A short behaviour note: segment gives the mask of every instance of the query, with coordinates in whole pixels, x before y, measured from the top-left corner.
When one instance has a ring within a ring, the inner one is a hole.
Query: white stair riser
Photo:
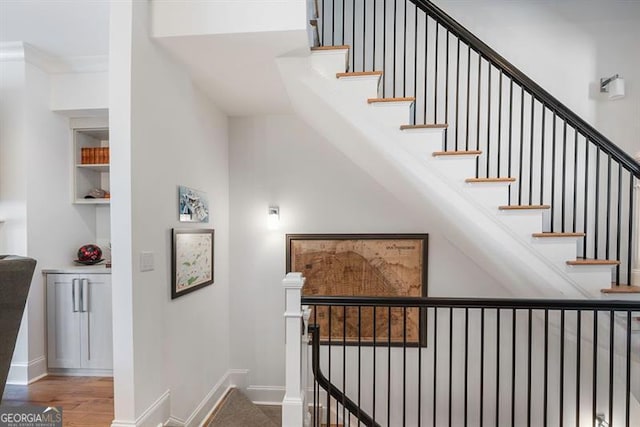
[[[532,237],[531,240],[533,247],[557,265],[562,266],[566,265],[566,261],[571,260],[576,258],[577,248],[577,238],[538,238]]]
[[[493,210],[498,206],[507,204],[508,200],[508,186],[500,183],[493,184],[476,184],[462,183],[465,192],[479,204]]]
[[[380,80],[378,76],[359,76],[355,77],[342,77],[338,79],[338,84],[341,91],[349,94],[352,99],[357,100],[361,100],[365,103],[368,98],[377,98],[378,97],[379,80]]]
[[[476,160],[475,156],[441,156],[435,157],[431,156],[430,164],[442,172],[442,174],[450,178],[452,182],[461,183],[475,172],[475,168]]]
[[[566,265],[565,267],[568,275],[580,285],[585,290],[593,296],[597,297],[601,297],[601,289],[610,287],[611,285],[613,275],[612,274],[613,268],[610,266],[572,266]]]
[[[442,150],[444,136],[441,130],[428,132],[417,133],[402,131],[398,130],[399,136],[398,140],[401,146],[413,155],[426,161],[433,159],[433,152]]]
[[[311,53],[311,66],[322,75],[326,77],[334,78],[337,73],[342,73],[347,70],[348,50],[315,51]]]
[[[373,116],[378,123],[391,127],[397,128],[401,125],[409,123],[410,120],[411,102],[377,102],[375,103],[370,103],[369,106]]]
[[[524,239],[528,238],[534,233],[542,231],[542,211],[536,211],[516,210],[502,211],[498,210],[497,215],[499,219],[510,227],[513,231]]]

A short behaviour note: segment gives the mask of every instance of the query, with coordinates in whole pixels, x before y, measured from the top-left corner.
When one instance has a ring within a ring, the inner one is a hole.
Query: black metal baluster
[[[546,174],[545,171],[545,148],[546,126],[546,106],[541,102],[541,139],[541,160],[540,191],[540,205],[544,205],[544,179]]]
[[[500,172],[501,168],[501,156],[502,150],[501,146],[502,136],[502,109],[503,87],[503,71],[500,69],[499,78],[498,106],[498,125],[497,148],[497,177],[502,177]]]
[[[622,261],[621,250],[621,229],[622,225],[621,218],[622,185],[622,166],[618,164],[618,182],[617,189],[618,187],[617,208],[617,215],[616,238],[616,256],[619,261]],[[620,264],[615,266],[616,275],[615,273],[616,278],[615,282],[616,286],[620,286]],[[630,284],[630,275],[627,282]],[[631,215],[630,218],[634,218]]]
[[[407,65],[406,61],[407,57],[406,53],[407,45],[406,41],[407,17],[407,4],[408,0],[405,0],[404,7],[404,24],[402,33],[404,38],[403,41],[403,97],[406,97],[406,89],[407,75],[406,73]]]
[[[418,71],[417,66],[418,57],[417,53],[418,47],[418,10],[417,5],[414,4],[414,80],[413,95],[414,99],[413,110],[413,119],[412,123],[417,124],[416,120],[417,120],[417,72]],[[426,64],[426,58],[425,61]]]
[[[449,427],[453,426],[452,425],[452,366],[453,344],[453,308],[449,307],[449,355],[448,378],[448,415]]]
[[[458,151],[459,147],[459,101],[460,65],[460,40],[461,39],[457,38],[456,63],[456,89],[455,112],[455,150]]]
[[[512,135],[513,128],[513,79],[510,79],[509,96],[509,126],[508,149],[508,168],[507,177],[512,177],[512,146],[513,134]],[[511,191],[509,191],[509,205],[510,203]]]
[[[531,425],[531,414],[532,394],[531,390],[532,378],[532,310],[530,309],[527,311],[528,315],[528,357],[527,380],[527,426],[530,427]]]
[[[560,333],[560,362],[559,385],[559,426],[563,427],[564,423],[564,376],[565,354],[565,310],[561,308]]]
[[[631,324],[632,320],[631,312],[630,309],[627,313],[627,321],[626,328],[627,326],[626,345],[626,389],[625,396],[626,402],[625,422],[625,426],[630,426],[630,411],[631,383],[631,343],[632,333],[631,335],[632,328]]]
[[[386,0],[383,0],[383,14],[382,12],[383,19],[383,68],[383,97],[385,97],[387,82],[387,77],[388,73],[386,67],[386,32],[387,10],[387,4]]]
[[[449,50],[450,35],[448,29],[446,32],[445,55],[445,99],[444,112],[445,116],[444,119],[444,123],[448,124],[449,110],[449,55],[450,48]],[[448,151],[448,129],[444,129],[444,143],[445,151]]]
[[[376,306],[372,306],[373,313],[372,317],[373,321],[373,328],[372,326],[373,334],[373,345],[372,349],[373,369],[372,392],[372,419],[375,425],[376,415],[376,406],[377,408],[376,399],[376,365],[377,343],[377,325]]]
[[[321,15],[322,17],[321,22],[322,22],[321,41],[321,45],[324,45],[325,21],[325,0],[322,0],[322,4],[321,2],[322,8]]]
[[[524,86],[521,86],[520,112],[520,143],[519,160],[518,193],[518,205],[522,205],[522,194],[523,172],[522,174],[523,166],[524,140],[524,90]]]
[[[332,46],[335,45],[335,0],[332,0],[332,33],[331,42]]]
[[[397,0],[394,0],[393,27],[393,78],[392,82],[393,88],[392,97],[396,98],[396,66],[397,58],[396,50],[397,46],[396,42],[397,34]]]
[[[418,401],[417,409],[417,413],[418,427],[421,427],[421,422],[422,394],[422,344],[419,337],[417,349],[418,353],[418,380],[417,403]],[[427,315],[426,308],[423,313],[420,312],[424,309],[423,308],[419,308],[419,315]]]
[[[531,108],[530,125],[530,135],[529,158],[529,187],[528,200],[530,205],[533,205],[533,169],[533,157],[534,135],[535,108],[534,110],[535,103],[535,99],[532,93],[531,98],[531,103],[530,110]]]
[[[423,123],[425,124],[429,123],[427,121],[428,100],[427,96],[428,92],[428,51],[429,39],[428,35],[429,21],[429,16],[425,14],[425,57],[424,80],[424,114]]]
[[[346,0],[342,0],[342,45],[346,45]]]
[[[517,356],[516,351],[516,343],[517,313],[515,308],[512,311],[512,371],[511,394],[511,425],[515,427],[515,418],[516,382],[516,360]]]
[[[477,91],[477,109],[476,132],[476,150],[480,150],[480,119],[481,97],[481,86],[482,64],[482,57],[478,52],[478,68]],[[479,176],[479,156],[476,157],[476,178],[480,177]]]
[[[403,306],[403,369],[403,382],[402,413],[402,425],[406,427],[406,376],[407,372],[406,367],[406,360],[407,338],[407,321],[406,323],[407,308]]]
[[[589,183],[589,139],[585,136],[585,162],[584,185],[584,197],[583,226],[585,235],[583,238],[583,258],[586,259],[588,252],[588,215]]]
[[[367,2],[363,1],[363,29],[362,50],[363,50],[362,55],[362,71],[367,71],[366,62],[366,48],[367,42],[366,33],[366,24],[367,6]],[[375,7],[375,2],[374,4],[374,9]],[[375,37],[375,32],[374,34],[374,39]],[[374,70],[372,67],[372,71]]]
[[[377,24],[376,13],[378,2],[374,2],[373,5],[373,18],[372,41],[372,48],[373,56],[372,67],[372,71],[376,71],[377,70],[376,65],[376,58],[377,60],[376,51],[376,39],[378,35],[378,33],[376,30]]]
[[[469,347],[468,343],[469,337],[469,318],[468,320],[469,309],[465,307],[465,317],[464,340],[465,344],[464,346],[465,350],[464,357],[464,418],[464,426],[467,427],[468,425],[468,381]]]
[[[432,415],[433,419],[433,427],[437,426],[437,376],[437,346],[438,342],[437,337],[438,326],[437,328],[438,311],[437,307],[434,307],[434,328],[433,361],[433,411]]]
[[[565,232],[565,222],[566,200],[566,168],[567,146],[567,124],[566,120],[563,120],[563,141],[562,164],[562,181],[561,204],[561,232]]]
[[[331,391],[332,387],[331,376],[331,356],[332,334],[332,315],[331,311],[332,307],[328,305],[328,367],[328,376],[329,384],[327,394],[327,424],[330,424],[331,402]]]
[[[496,412],[495,419],[496,423],[496,427],[500,426],[499,425],[500,403],[500,320],[501,310],[496,308],[496,401],[495,405]]]
[[[343,306],[343,317],[342,321],[343,325],[342,356],[343,354],[342,367],[342,393],[342,414],[343,424],[346,419],[346,406],[345,402],[347,386],[346,383],[346,335],[347,331],[346,327],[347,319],[346,306]],[[338,415],[338,411],[336,411],[336,418]]]
[[[470,113],[470,91],[471,69],[470,63],[471,57],[471,46],[467,44],[467,81],[466,92],[467,90],[466,97],[466,123],[465,130],[466,134],[465,141],[465,150],[469,150],[469,135]]]
[[[633,252],[632,253],[633,237],[634,233],[633,222],[634,215],[633,196],[634,192],[633,189],[634,179],[634,175],[630,172],[629,193],[629,213],[628,218],[629,228],[628,235],[627,264],[627,280],[630,284],[631,277],[632,263],[631,261]]]
[[[435,40],[434,71],[434,124],[438,123],[437,115],[438,83],[438,73],[439,51],[439,22],[436,21],[435,34]]]
[[[574,127],[574,161],[573,190],[573,199],[572,222],[572,232],[576,233],[577,229],[577,196],[578,192],[577,187],[577,183],[578,175],[577,177],[578,165],[578,131]]]
[[[609,314],[609,397],[608,403],[609,407],[609,427],[613,427],[614,384],[614,359],[615,355],[614,342],[615,332],[614,315],[614,311],[610,309]]]
[[[548,424],[548,360],[549,338],[549,313],[548,309],[545,309],[544,314],[544,362],[543,367],[544,371],[543,376],[543,427],[546,427]]]
[[[556,111],[553,111],[552,136],[552,148],[551,171],[551,186],[550,219],[550,231],[554,233],[555,227],[555,187],[556,165],[556,148],[557,132],[556,128],[557,120],[557,115]]]
[[[388,341],[387,345],[388,349],[387,366],[387,425],[389,426],[391,425],[390,421],[391,397],[391,351],[391,333],[392,325],[391,321],[392,317],[391,311],[391,307],[389,305],[387,314],[388,318]]]
[[[355,36],[356,20],[355,3],[355,0],[352,0],[352,53],[351,51],[352,65],[351,69],[353,72],[357,71],[355,67],[356,49],[356,40]]]
[[[597,379],[598,369],[597,371],[598,351],[598,311],[594,310],[593,311],[593,358],[592,362],[593,366],[592,383],[592,419],[595,423],[597,411],[597,391],[598,393]]]
[[[491,176],[490,172],[491,154],[491,116],[492,76],[492,69],[491,62],[487,61],[488,86],[487,87],[487,144],[486,167],[486,176],[489,177]]]
[[[362,306],[359,305],[358,308],[358,376],[357,380],[358,384],[357,400],[358,404],[357,413],[357,418],[360,419],[361,397],[361,364],[362,332],[361,324],[362,316]],[[375,353],[375,346],[372,348]]]
[[[482,427],[484,424],[484,366],[484,343],[485,308],[481,308],[480,339],[480,389],[479,387],[480,395],[479,420],[479,426]]]
[[[611,156],[607,154],[607,191],[606,214],[606,223],[605,246],[605,259],[610,259],[610,234],[611,212]]]
[[[599,204],[600,182],[600,147],[596,147],[596,160],[595,183],[595,196],[594,223],[595,227],[594,234],[594,258],[598,260],[599,254]]]
[[[581,342],[582,344],[581,335],[582,337],[581,328],[581,324],[582,314],[581,310],[577,310],[577,318],[576,351],[576,394],[575,392],[576,400],[576,425],[579,426],[580,424],[580,406],[581,386],[580,388],[581,381],[581,377],[580,373],[581,367]]]

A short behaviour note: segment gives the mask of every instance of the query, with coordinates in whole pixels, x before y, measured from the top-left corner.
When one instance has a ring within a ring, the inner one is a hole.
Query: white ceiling
[[[62,57],[102,56],[108,55],[109,43],[109,0],[0,0],[0,42],[24,41],[53,56]]]

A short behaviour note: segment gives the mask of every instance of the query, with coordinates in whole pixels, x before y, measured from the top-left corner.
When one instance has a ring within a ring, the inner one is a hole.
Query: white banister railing
[[[301,307],[301,294],[305,279],[301,273],[288,273],[283,280],[283,286],[285,290],[285,394],[282,404],[282,427],[297,427],[308,426],[310,422],[310,416],[307,409],[306,396],[306,387],[308,372],[308,343],[307,326],[310,312],[308,307]]]

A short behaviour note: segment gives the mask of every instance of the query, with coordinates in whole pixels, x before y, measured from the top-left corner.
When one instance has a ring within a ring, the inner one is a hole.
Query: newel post
[[[283,280],[283,286],[285,290],[285,394],[282,404],[282,427],[302,427],[305,423],[306,404],[305,400],[305,389],[303,385],[303,379],[307,375],[303,370],[303,353],[302,349],[303,333],[303,310],[301,304],[301,294],[305,279],[303,278],[301,273],[288,273]]]
[[[632,268],[632,275],[630,284],[637,286],[640,286],[640,179],[634,179],[634,189],[635,205],[633,210],[634,212],[634,218],[632,218],[634,231],[634,236],[631,237],[635,239],[633,263]],[[640,162],[640,151],[635,156],[636,161]]]

